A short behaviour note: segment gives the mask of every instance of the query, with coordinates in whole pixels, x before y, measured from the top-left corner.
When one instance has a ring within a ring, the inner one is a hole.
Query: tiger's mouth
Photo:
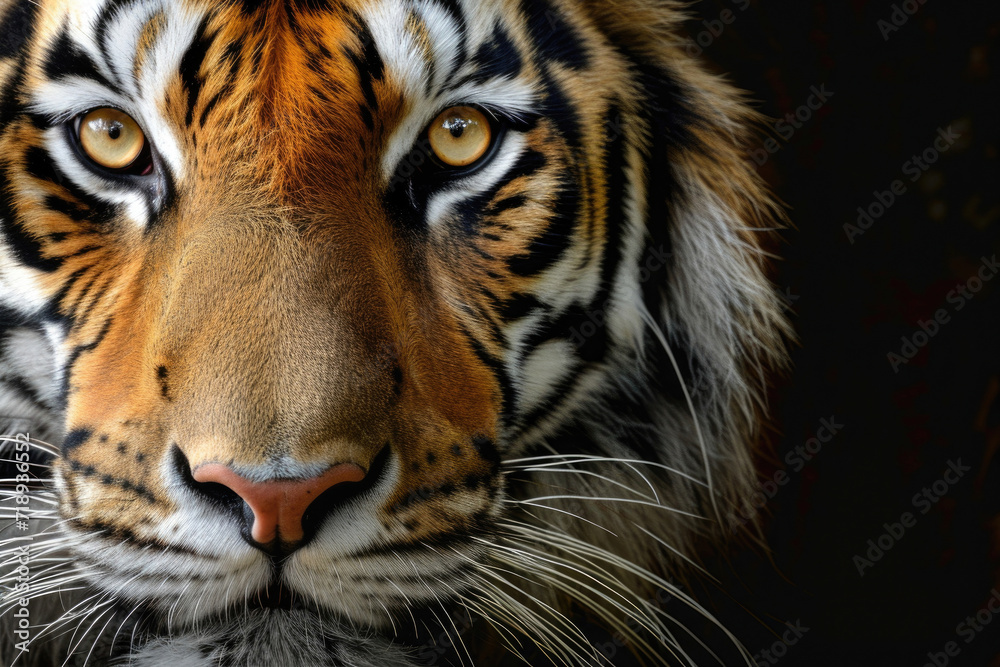
[[[292,611],[316,611],[303,601],[303,596],[290,589],[279,581],[275,581],[255,594],[248,597],[245,608],[249,611],[257,610]]]

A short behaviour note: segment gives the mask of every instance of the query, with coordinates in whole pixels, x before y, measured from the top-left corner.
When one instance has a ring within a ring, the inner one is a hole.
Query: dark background
[[[1000,247],[1000,97],[1000,2],[838,0],[832,2],[707,0],[694,3],[690,46],[752,97],[758,110],[777,119],[807,103],[814,85],[833,94],[789,135],[775,132],[777,151],[757,154],[760,172],[788,205],[794,228],[786,231],[776,281],[787,297],[799,339],[793,351],[794,367],[773,401],[777,430],[774,469],[764,470],[762,480],[783,467],[789,476],[761,509],[772,560],[749,548],[712,567],[724,575],[720,588],[707,587],[710,604],[755,655],[778,641],[782,622],[798,622],[809,631],[759,664],[802,665],[1000,665],[1000,614],[981,632],[960,631],[959,624],[985,607],[993,591],[1000,587],[1000,461],[989,457],[1000,441],[1000,399],[994,398],[1000,369],[1000,275],[968,298],[957,292]],[[781,462],[832,417],[843,427],[799,472]],[[894,369],[888,360],[941,308],[948,316],[914,357]],[[845,229],[898,180],[905,189],[852,243]],[[950,129],[960,137],[915,182],[912,158],[932,148],[940,130]],[[907,511],[914,516],[899,538],[882,537],[891,547],[860,576],[857,561]],[[950,462],[971,468],[933,505],[912,498],[943,478]]]

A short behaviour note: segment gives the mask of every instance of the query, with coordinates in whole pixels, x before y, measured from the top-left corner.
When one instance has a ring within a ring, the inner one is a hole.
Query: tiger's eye
[[[128,115],[118,110],[110,108],[99,108],[88,113],[82,120],[79,131],[80,144],[88,157],[101,167],[113,170],[122,170],[132,165],[142,152],[145,145],[145,136],[137,123]]]
[[[429,128],[428,136],[431,147],[438,159],[450,166],[457,167],[469,166],[482,158],[490,147],[492,136],[492,131],[489,121],[481,111],[471,107],[459,106],[447,109],[436,118]]]

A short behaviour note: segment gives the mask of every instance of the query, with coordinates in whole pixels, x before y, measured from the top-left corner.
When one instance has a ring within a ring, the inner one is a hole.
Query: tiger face
[[[600,586],[632,601],[664,582],[676,552],[685,556],[752,481],[750,457],[765,376],[783,359],[784,319],[764,273],[760,230],[777,214],[739,153],[750,115],[733,92],[689,61],[672,36],[675,12],[670,4],[625,3],[614,10],[587,1],[301,0],[43,0],[0,3],[0,302],[22,339],[34,330],[61,435],[51,466],[51,492],[59,520],[50,533],[73,580],[135,629],[126,645],[98,630],[94,639],[141,667],[177,657],[184,664],[417,665],[400,626],[459,605],[505,633],[526,634],[544,660],[593,661],[586,636],[561,609],[580,605],[613,629],[625,622],[609,596],[581,583],[581,558],[598,559]],[[635,608],[644,630],[630,633],[636,653],[665,659],[671,640],[662,616],[646,603]],[[516,651],[478,656],[475,664],[506,664]],[[614,539],[595,529],[616,524]]]

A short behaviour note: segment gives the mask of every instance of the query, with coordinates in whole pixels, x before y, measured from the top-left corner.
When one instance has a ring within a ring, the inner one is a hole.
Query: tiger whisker
[[[602,606],[599,601],[610,603],[615,610],[632,619],[649,632],[658,638],[661,646],[666,648],[675,656],[674,649],[681,650],[670,632],[651,615],[638,607],[635,602],[630,602],[621,591],[616,591],[606,584],[598,582],[634,607],[637,614],[624,607],[620,602],[592,587],[586,587],[596,598],[581,594],[579,583],[575,578],[548,567],[538,572],[537,563],[529,561],[528,565],[534,567],[543,580],[550,585],[573,595],[596,611],[614,628],[623,636],[630,638],[633,646],[655,659],[658,653],[649,643],[625,623],[620,616]],[[582,570],[576,565],[561,561],[561,565],[578,572]],[[591,574],[601,574],[600,570],[587,568]],[[606,577],[612,583],[621,583],[611,577]],[[549,576],[553,571],[557,576]],[[642,603],[643,607],[648,607],[647,603]]]
[[[85,658],[83,663],[83,667],[87,666],[93,653],[105,631],[107,628],[115,618],[115,608],[113,606],[107,611],[112,613],[111,615],[101,629],[95,636],[92,645]],[[101,619],[100,615],[84,634],[84,638],[94,626]]]
[[[718,583],[718,579],[695,561],[680,550],[670,544],[644,527],[635,522],[630,522],[639,530],[647,535],[662,546],[670,551],[680,558],[684,560],[690,565],[701,572],[707,577]]]
[[[463,596],[459,602],[467,609],[471,612],[475,613],[485,620],[499,635],[501,639],[509,651],[527,665],[527,660],[521,655],[519,642],[517,636],[502,622],[494,618],[491,612],[485,608],[491,606],[484,601],[473,600],[467,596]]]
[[[71,636],[69,641],[70,645],[65,661],[62,663],[62,667],[66,667],[90,631],[108,611],[113,611],[112,601],[108,600],[100,603],[92,607],[81,619],[78,623]],[[97,615],[93,622],[80,634],[80,630],[87,621],[96,614]],[[101,609],[111,606],[111,609]],[[80,638],[76,639],[78,633]],[[97,614],[98,610],[102,613]]]
[[[631,487],[626,484],[595,472],[570,468],[549,467],[544,469],[540,468],[523,468],[524,472],[566,473],[593,477],[599,479],[619,488],[635,494],[650,502],[659,503],[660,500],[658,495],[650,496]]]
[[[550,465],[555,466],[562,465],[566,463],[619,463],[634,466],[645,466],[660,469],[680,476],[692,482],[704,486],[708,486],[705,482],[685,472],[658,462],[637,459],[586,455],[582,454],[568,454],[562,455],[556,454],[508,460],[502,464],[506,467],[511,464],[517,466],[527,463],[525,467],[542,468]],[[552,461],[548,463],[531,463],[534,461]]]
[[[473,565],[479,571],[474,575],[479,583],[475,590],[480,593],[488,593],[495,590],[494,584],[490,581],[485,580],[482,575],[485,571],[486,565],[455,550],[457,555]],[[515,619],[519,617],[512,611],[512,615],[502,614],[509,617],[507,622],[514,621],[514,627],[534,641],[541,648],[552,648],[544,640],[541,644],[536,638],[543,637],[548,630],[548,626],[543,623],[540,625],[536,624],[537,629],[541,630],[541,635],[530,633],[527,629],[519,627],[521,623]],[[503,604],[503,600],[496,599],[496,595],[492,595],[492,600],[489,604],[504,613],[507,609]],[[507,602],[514,602],[521,611],[520,617],[523,621],[525,616],[523,604],[506,595]],[[498,620],[494,622],[491,617],[486,616],[491,625],[500,632],[503,623]],[[468,601],[467,596],[461,596],[464,600]],[[539,618],[532,618],[534,620],[542,620]],[[488,601],[480,599],[485,603]]]
[[[609,529],[597,523],[579,515],[564,509],[547,505],[540,504],[525,500],[504,499],[503,502],[506,504],[535,507],[552,511],[572,517],[591,525],[616,537],[618,536]]]
[[[109,657],[113,656],[114,651],[114,647],[118,638],[129,619],[141,606],[140,604],[135,604],[126,616],[123,619],[110,642]],[[132,643],[134,644],[134,635],[138,624],[134,624],[132,629],[133,635]]]
[[[544,632],[528,634],[532,641],[538,644],[538,639],[545,639],[539,647],[571,667],[574,662],[573,658],[590,652],[593,648],[577,626],[566,619],[564,615],[541,602],[519,587],[505,581],[503,582],[522,595],[542,605],[552,619],[549,619],[535,612],[495,585],[490,588],[495,597],[499,596],[500,600],[519,607],[520,615],[531,620],[537,629]]]
[[[571,553],[588,554],[610,565],[620,568],[642,578],[653,585],[668,591],[726,634],[730,641],[745,658],[749,658],[750,654],[738,639],[712,614],[689,595],[670,582],[644,568],[603,549],[594,546],[558,531],[547,529],[517,521],[509,520],[503,524],[513,530],[517,536],[537,539],[539,533],[545,536],[548,544],[566,549]],[[600,567],[599,572],[605,569]],[[752,661],[747,665],[753,665]]]
[[[618,611],[638,619],[627,607],[631,606],[636,611],[642,611],[635,603],[619,591],[606,584],[601,578],[614,580],[596,568],[583,566],[577,563],[571,563],[535,548],[525,543],[520,543],[517,548],[496,545],[498,549],[503,549],[505,553],[514,555],[519,558],[527,558],[538,574],[544,573],[546,577],[554,577],[560,580],[566,580],[575,587],[581,587],[600,597],[615,606]],[[608,591],[615,597],[620,598],[621,602],[608,596],[584,582],[560,571],[555,566],[561,566],[577,574],[583,575],[584,579],[589,580]],[[650,632],[656,633],[655,623],[648,623],[647,628]],[[555,579],[547,579],[548,583],[555,583]],[[505,563],[509,560],[504,557]]]
[[[521,500],[519,499],[508,501],[514,504],[523,504],[550,509],[557,509],[538,503],[549,500],[573,500],[593,502],[601,502],[633,504],[655,508],[693,518],[707,521],[709,518],[683,510],[660,504],[634,499],[611,497],[599,497],[572,495],[550,495]]]

